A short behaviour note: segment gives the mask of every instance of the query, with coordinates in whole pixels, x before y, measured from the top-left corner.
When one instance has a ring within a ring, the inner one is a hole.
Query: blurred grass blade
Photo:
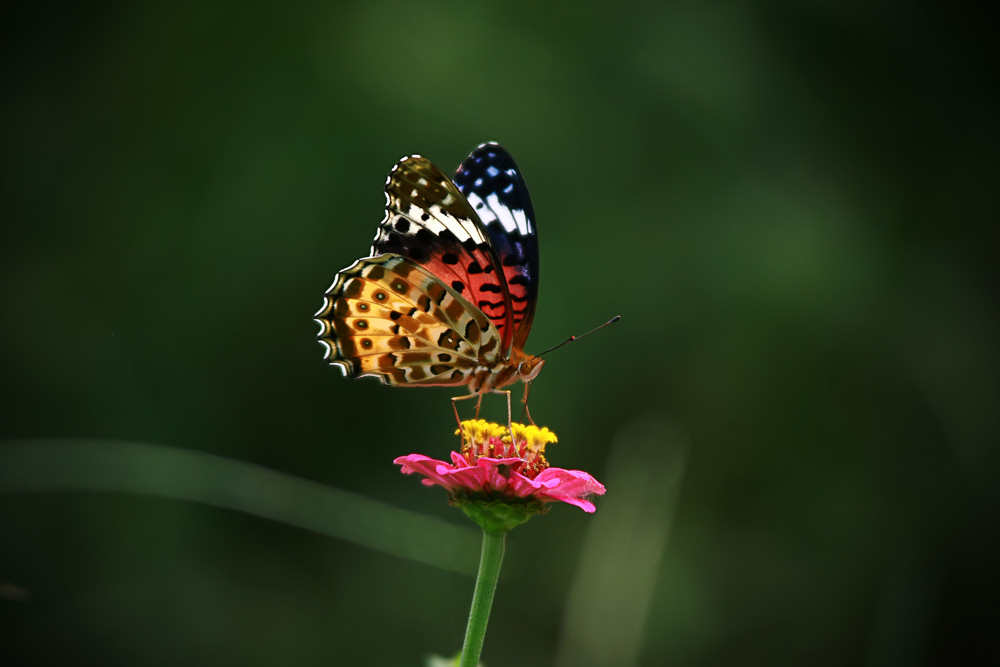
[[[686,456],[686,445],[669,425],[657,420],[640,420],[626,425],[616,436],[607,472],[602,479],[608,490],[588,528],[578,566],[568,596],[562,634],[554,664],[563,667],[586,664],[595,667],[625,667],[636,663],[642,646],[643,636],[664,552],[676,509]]]
[[[140,443],[75,440],[19,440],[0,443],[0,493],[32,493],[62,491],[91,491],[132,493],[189,501],[225,508],[317,532],[389,554],[464,574],[474,574],[479,548],[477,532],[445,521],[398,508],[352,493],[249,463],[189,450]]]

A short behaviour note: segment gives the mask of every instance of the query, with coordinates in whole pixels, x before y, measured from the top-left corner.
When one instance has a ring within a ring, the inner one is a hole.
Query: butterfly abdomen
[[[470,392],[475,393],[479,393],[502,388],[518,380],[518,373],[516,368],[503,363],[491,368],[482,366],[477,367],[473,372],[469,387]]]

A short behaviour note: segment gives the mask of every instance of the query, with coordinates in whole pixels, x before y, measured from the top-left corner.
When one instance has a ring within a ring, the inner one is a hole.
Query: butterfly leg
[[[457,401],[470,399],[477,396],[477,394],[468,394],[458,397],[454,397],[451,399],[454,413],[458,426],[458,430],[460,435],[460,442],[464,447],[464,439],[462,438],[461,421],[457,408]],[[478,419],[479,408],[481,404],[482,396],[483,395],[479,394],[477,403],[476,416]]]
[[[494,389],[490,392],[497,394],[502,394],[506,396],[507,406],[507,423],[511,439],[511,444],[515,443],[512,427],[511,395],[509,390],[500,390]]]
[[[528,397],[531,384],[528,381],[525,385],[525,389],[522,401],[524,405],[521,418],[522,422],[526,416],[532,426],[537,426],[530,414],[528,407]]]

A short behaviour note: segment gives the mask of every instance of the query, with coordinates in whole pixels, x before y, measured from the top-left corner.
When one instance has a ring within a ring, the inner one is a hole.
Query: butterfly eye
[[[518,372],[524,381],[529,381],[534,379],[538,374],[544,362],[544,360],[536,358],[532,358],[527,360],[523,361],[518,364]]]

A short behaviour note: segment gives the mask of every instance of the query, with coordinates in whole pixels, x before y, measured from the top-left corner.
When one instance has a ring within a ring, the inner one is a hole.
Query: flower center
[[[544,454],[546,444],[557,442],[557,436],[546,427],[514,423],[509,426],[478,419],[461,422],[461,430],[463,444],[461,453],[471,465],[475,465],[476,461],[481,457],[501,459],[516,458],[522,462],[511,465],[513,470],[530,479],[535,477],[549,466]],[[511,431],[515,439],[511,442]]]

